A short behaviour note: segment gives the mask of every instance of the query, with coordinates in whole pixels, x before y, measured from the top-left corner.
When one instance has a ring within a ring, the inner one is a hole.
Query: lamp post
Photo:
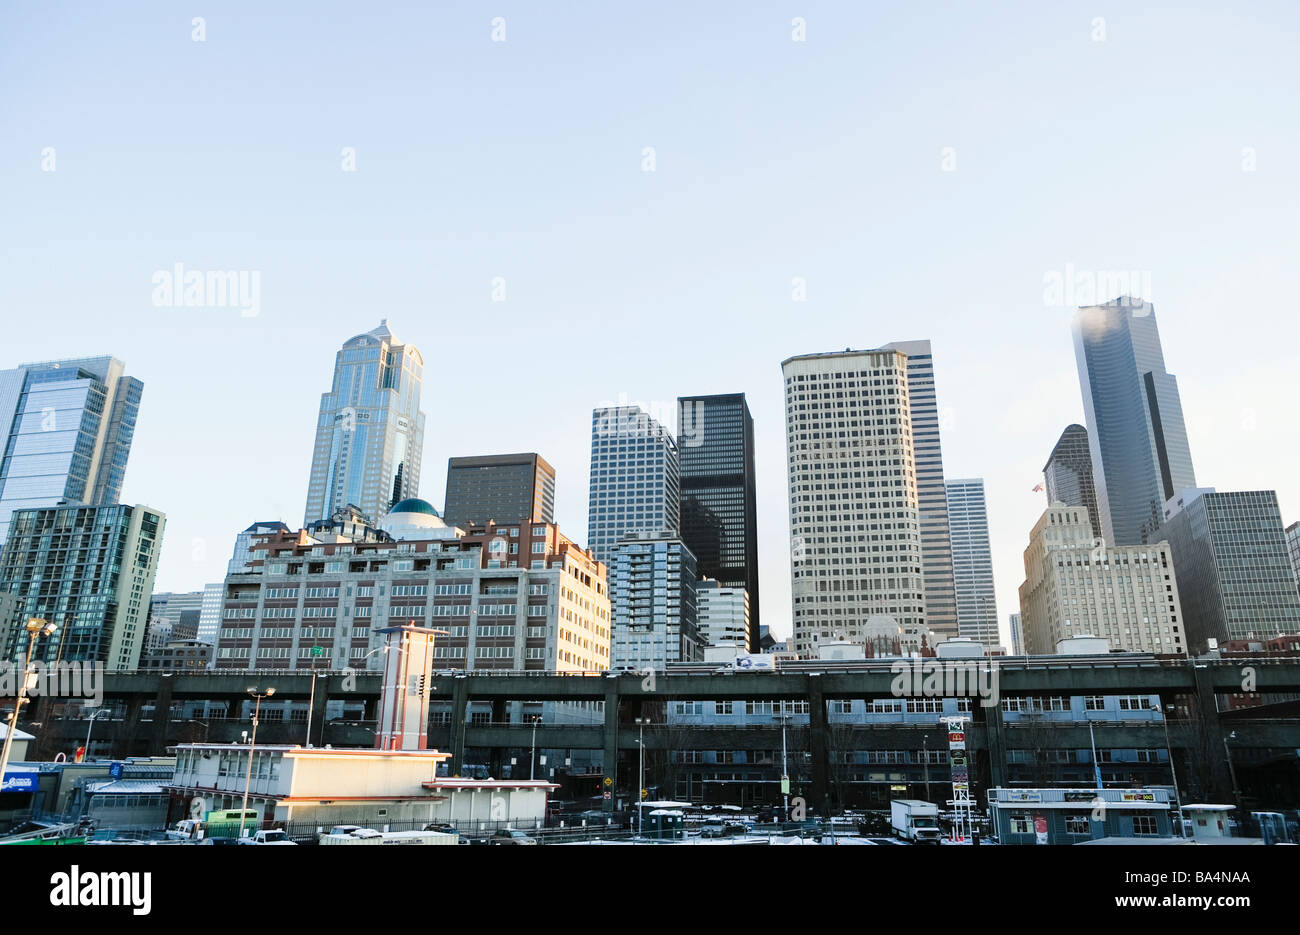
[[[783,701],[781,714],[782,746],[782,775],[781,784],[784,810],[782,819],[783,824],[789,822],[789,781],[787,751],[787,739],[786,726],[788,721],[793,715],[785,710],[785,705]]]
[[[88,762],[90,758],[90,750],[91,732],[93,729],[93,724],[95,719],[102,714],[108,714],[111,712],[106,708],[100,708],[90,715],[84,749],[85,753],[85,758]]]
[[[1170,766],[1172,783],[1173,783],[1177,810],[1178,826],[1178,833],[1181,837],[1183,833],[1181,807],[1181,800],[1179,792],[1173,753],[1170,739],[1167,715],[1162,705],[1157,705],[1153,708],[1161,714],[1166,740],[1166,748]]]
[[[534,779],[535,752],[536,746],[536,736],[537,724],[541,719],[541,715],[535,715],[530,718],[532,722],[532,738],[530,746],[530,782]]]
[[[637,825],[637,836],[641,837],[643,833],[643,810],[642,801],[644,794],[644,752],[644,727],[650,722],[649,718],[643,718],[637,717],[635,721],[639,728],[639,777],[637,794],[638,798]]]
[[[252,719],[252,729],[250,739],[250,746],[246,776],[246,781],[241,810],[240,826],[237,840],[242,840],[247,812],[247,804],[251,782],[251,776],[256,736],[262,698],[274,695],[275,687],[268,687],[263,693],[259,693],[256,687],[248,688],[248,693],[256,699],[255,708]]]
[[[1236,740],[1236,731],[1232,731],[1223,738],[1223,744],[1229,769],[1233,795],[1235,804],[1237,808],[1239,816],[1239,822],[1242,818],[1241,799],[1241,793],[1238,784],[1231,752],[1228,743],[1229,740]]]
[[[57,625],[42,618],[30,618],[24,626],[30,638],[24,664],[22,680],[19,685],[3,746],[3,750],[0,754],[0,789],[4,784],[4,777],[9,761],[19,713],[24,702],[30,674],[31,661],[37,639],[42,635],[47,636],[51,635],[58,629]]]

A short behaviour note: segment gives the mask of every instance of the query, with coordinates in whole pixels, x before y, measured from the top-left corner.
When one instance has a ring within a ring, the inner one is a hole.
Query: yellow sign
[[[613,778],[608,776],[604,778],[604,785],[608,787],[613,785]]]

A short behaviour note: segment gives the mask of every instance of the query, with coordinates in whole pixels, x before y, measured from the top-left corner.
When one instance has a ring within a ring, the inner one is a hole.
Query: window
[[[1089,816],[1085,814],[1065,815],[1065,828],[1067,834],[1076,835],[1089,835],[1091,832]]]
[[[1085,696],[1085,710],[1104,710],[1105,704],[1105,700],[1103,696]]]
[[[1133,817],[1133,831],[1135,835],[1153,835],[1157,834],[1157,822],[1155,817],[1138,815]]]
[[[1034,832],[1032,819],[1028,813],[1011,814],[1010,821],[1010,830],[1012,834],[1029,834]]]

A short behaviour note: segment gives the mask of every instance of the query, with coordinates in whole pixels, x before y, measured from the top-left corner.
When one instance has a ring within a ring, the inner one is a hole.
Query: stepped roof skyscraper
[[[329,518],[338,510],[352,504],[375,522],[395,503],[418,493],[426,416],[420,409],[424,359],[418,349],[397,339],[384,319],[375,330],[349,338],[337,353],[331,390],[322,395],[305,514],[304,525]]]

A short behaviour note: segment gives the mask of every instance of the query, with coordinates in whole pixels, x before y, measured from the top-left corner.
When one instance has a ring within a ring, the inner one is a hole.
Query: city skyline
[[[1122,273],[1154,285],[1164,351],[1179,385],[1197,481],[1222,491],[1277,489],[1284,523],[1300,518],[1300,481],[1283,469],[1298,453],[1284,432],[1300,349],[1295,234],[1284,209],[1296,199],[1296,129],[1278,120],[1292,89],[1286,40],[1297,13],[1279,5],[1259,22],[1191,6],[1175,19],[1155,10],[1110,15],[1105,42],[1092,38],[1088,15],[1026,5],[1002,23],[959,9],[940,33],[920,29],[899,11],[810,11],[806,44],[791,42],[788,10],[692,11],[692,34],[664,12],[622,11],[601,20],[506,10],[510,41],[494,44],[481,11],[415,12],[396,38],[344,4],[309,18],[249,10],[236,23],[211,19],[206,43],[191,42],[189,18],[159,5],[126,34],[109,11],[85,8],[75,21],[32,21],[0,40],[12,103],[0,173],[14,199],[0,226],[0,299],[14,315],[0,368],[31,360],[114,354],[146,387],[121,501],[150,503],[169,516],[157,588],[189,592],[221,578],[236,533],[257,520],[300,521],[319,397],[340,342],[384,317],[426,356],[428,429],[418,496],[438,501],[447,457],[473,451],[542,451],[557,469],[556,518],[563,529],[584,530],[591,408],[636,399],[666,417],[681,393],[745,393],[754,417],[764,622],[789,635],[789,551],[780,362],[790,356],[913,336],[933,342],[946,473],[985,477],[999,606],[1014,608],[1024,539],[1043,507],[1039,471],[1064,425],[1084,422],[1069,330],[1073,309],[1120,295],[1102,287]],[[258,272],[262,291],[256,309],[156,301],[152,277],[180,262],[189,270]],[[348,59],[380,87],[461,87],[425,121],[410,121],[408,96],[359,93],[327,63]],[[450,364],[502,344],[514,334],[559,382],[501,359],[465,390]],[[1226,366],[1220,347],[1226,308],[1241,328],[1269,338],[1270,354]],[[235,120],[242,143],[212,148],[214,121]],[[279,87],[292,75],[299,108],[255,89]],[[1216,47],[1220,73],[1187,50]],[[844,119],[863,99],[877,102],[862,122]],[[1117,152],[1115,127],[1143,127]],[[682,72],[664,80],[663,55],[672,53]],[[64,70],[41,67],[51,55],[78,63]],[[857,68],[863,44],[874,48],[872,69]],[[343,149],[355,150],[356,172],[340,167]],[[1032,69],[1034,82],[1017,81],[1010,66]],[[44,149],[54,150],[57,169],[41,169]],[[611,47],[610,30],[639,40]]]

